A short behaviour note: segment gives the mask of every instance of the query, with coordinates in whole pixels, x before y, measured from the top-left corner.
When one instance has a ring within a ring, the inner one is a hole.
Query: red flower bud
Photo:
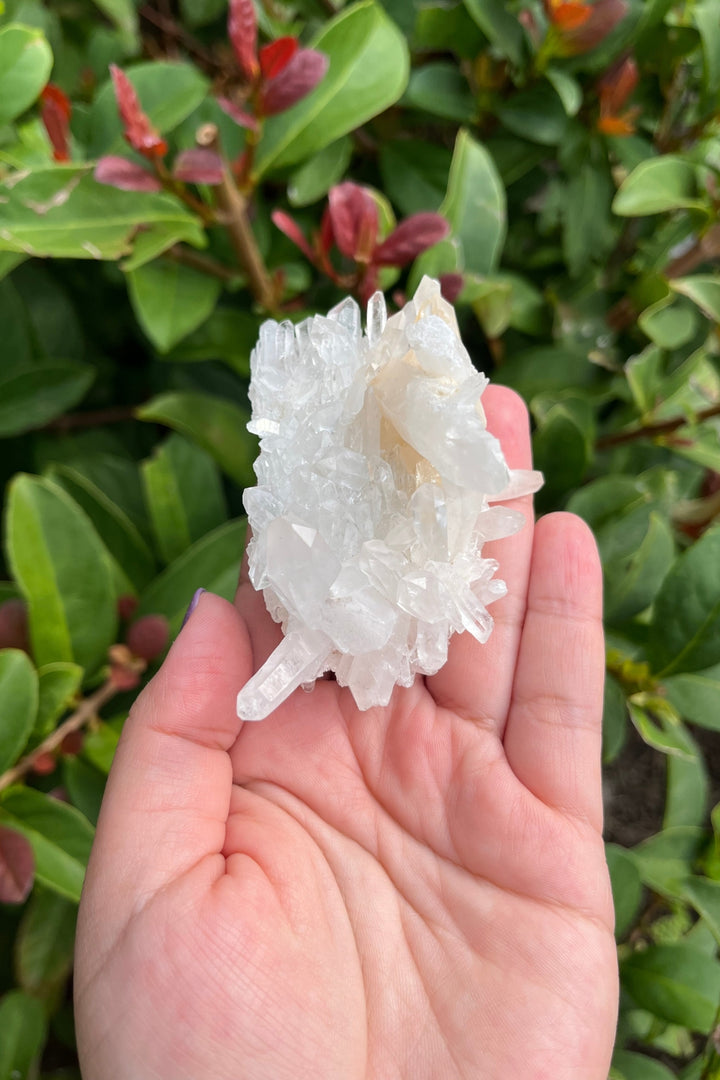
[[[69,147],[69,122],[72,108],[69,99],[60,88],[53,84],[48,83],[41,93],[41,118],[47,132],[53,151],[53,159],[58,162],[66,162],[70,160]]]
[[[377,266],[404,266],[411,262],[420,254],[447,236],[449,232],[449,226],[446,220],[436,213],[418,213],[404,220],[374,252],[373,263]]]
[[[124,128],[124,137],[132,148],[147,157],[162,157],[167,151],[167,144],[154,127],[141,106],[136,92],[127,75],[113,63],[110,68],[118,107]]]
[[[572,55],[584,53],[598,46],[627,14],[628,10],[627,0],[598,0],[591,4],[584,2],[564,3],[557,0],[546,0],[545,7],[549,18],[559,32],[561,39],[561,55]]]
[[[440,275],[439,279],[442,295],[449,303],[454,304],[462,293],[464,286],[464,279],[462,274],[458,273],[448,273]]]
[[[260,69],[257,54],[257,39],[258,33],[257,20],[253,0],[229,0],[228,35],[242,73],[248,82],[253,82],[258,76]]]
[[[32,766],[32,771],[37,775],[43,776],[52,774],[56,770],[57,762],[55,756],[49,752],[43,752],[34,759]]]
[[[0,605],[0,649],[9,648],[19,649],[26,652],[30,651],[29,631],[27,607],[24,600],[17,598],[13,598]]]
[[[374,199],[368,190],[350,181],[331,188],[329,195],[329,211],[335,243],[342,254],[356,261],[368,261],[375,248],[379,226],[378,210]]]
[[[93,177],[99,182],[122,190],[154,192],[162,190],[162,185],[158,178],[139,165],[122,157],[113,155],[108,155],[98,160]]]
[[[110,669],[110,678],[115,687],[120,691],[129,691],[139,687],[141,680],[141,674],[133,669],[112,662]]]
[[[323,80],[329,65],[329,59],[323,54],[311,49],[300,49],[278,75],[268,81],[263,89],[261,108],[264,116],[272,116],[287,110],[308,95]]]
[[[24,835],[0,824],[0,903],[11,904],[22,904],[30,893],[33,884],[35,869],[35,861],[32,847]]]
[[[583,26],[590,17],[592,9],[590,5],[584,0],[545,0],[544,7],[549,20],[562,32],[571,32]]]
[[[129,595],[123,595],[118,598],[117,605],[117,610],[119,618],[124,621],[131,619],[137,609],[139,602],[135,596]]]
[[[155,660],[167,647],[169,636],[169,627],[167,619],[161,615],[147,615],[139,619],[131,625],[126,636],[126,644],[133,655],[147,661]]]
[[[280,210],[274,210],[271,216],[273,222],[280,231],[284,233],[303,253],[310,261],[314,261],[315,254],[300,228],[294,220],[286,213]]]
[[[205,148],[187,149],[180,153],[174,162],[173,175],[178,180],[199,184],[217,185],[222,182],[224,174],[224,166],[221,157],[213,151]]]
[[[66,756],[75,756],[81,752],[84,741],[84,734],[80,731],[71,731],[64,738],[60,746],[60,753]]]
[[[299,47],[297,39],[293,37],[283,37],[261,48],[259,55],[260,70],[264,79],[269,80],[273,79],[283,71],[298,51]]]

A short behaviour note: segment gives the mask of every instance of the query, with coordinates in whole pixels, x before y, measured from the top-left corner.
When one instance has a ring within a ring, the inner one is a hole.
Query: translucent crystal
[[[466,630],[485,643],[494,625],[486,606],[506,593],[505,584],[494,577],[498,563],[482,556],[483,543],[515,534],[525,524],[522,513],[498,504],[539,489],[541,474],[508,469],[498,440],[488,431],[480,397],[489,381],[475,369],[461,341],[453,308],[443,300],[437,282],[425,277],[412,301],[390,319],[380,292],[369,301],[365,335],[358,304],[347,298],[325,317],[316,316],[300,324],[265,322],[251,360],[251,430],[260,436],[260,455],[255,466],[258,484],[244,494],[253,537],[249,547],[250,578],[286,635],[280,645],[238,695],[238,715],[245,720],[262,720],[300,686],[306,688],[325,671],[333,671],[340,685],[349,687],[360,710],[387,704],[396,685],[410,686],[416,674],[435,674],[446,661],[450,635]]]

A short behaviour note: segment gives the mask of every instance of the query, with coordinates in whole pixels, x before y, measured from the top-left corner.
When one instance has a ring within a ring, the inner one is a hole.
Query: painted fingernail
[[[201,597],[207,590],[203,588],[199,588],[195,593],[192,598],[185,615],[181,626],[181,630],[186,625],[196,608]]]

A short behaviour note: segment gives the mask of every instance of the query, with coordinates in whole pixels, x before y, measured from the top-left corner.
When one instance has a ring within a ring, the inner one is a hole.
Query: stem
[[[701,237],[696,241],[692,248],[668,264],[663,274],[670,279],[683,276],[702,264],[720,256],[720,224],[715,224]]]
[[[605,450],[629,443],[644,438],[651,438],[670,433],[693,422],[688,416],[683,415],[653,424],[643,426],[605,436],[596,441],[596,450]],[[720,416],[720,402],[698,412],[695,417],[694,422],[699,423],[716,416]]]
[[[237,188],[227,163],[221,151],[218,128],[213,124],[206,124],[197,131],[196,140],[198,145],[212,150],[223,159],[223,179],[215,189],[218,209],[217,220],[226,227],[233,247],[241,265],[247,273],[250,289],[257,302],[268,311],[273,312],[277,306],[274,287],[257,245],[247,214],[247,201]]]
[[[237,280],[239,276],[238,272],[218,261],[184,246],[177,244],[164,252],[164,257],[192,268],[210,276],[213,276],[225,282],[232,282]]]
[[[222,66],[202,44],[194,36],[190,34],[173,19],[153,10],[148,4],[139,9],[139,16],[159,29],[163,34],[173,38],[180,43],[200,61],[205,68],[213,74],[222,71]]]
[[[111,677],[94,694],[82,701],[76,711],[63,723],[44,739],[39,746],[0,776],[0,792],[20,780],[32,769],[35,762],[41,755],[54,752],[58,749],[67,735],[80,730],[96,718],[100,709],[118,693],[118,688]]]
[[[99,426],[109,423],[116,423],[134,419],[135,411],[138,406],[118,406],[105,409],[65,415],[48,422],[43,429],[63,432],[70,429]]]

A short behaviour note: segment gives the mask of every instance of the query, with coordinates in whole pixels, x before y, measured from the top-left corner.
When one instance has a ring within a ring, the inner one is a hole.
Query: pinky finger
[[[526,612],[504,744],[507,758],[518,779],[542,802],[588,821],[600,831],[602,826],[601,765],[601,725],[605,658],[602,621],[602,574],[593,534],[578,517],[559,512],[543,519],[536,525]]]

